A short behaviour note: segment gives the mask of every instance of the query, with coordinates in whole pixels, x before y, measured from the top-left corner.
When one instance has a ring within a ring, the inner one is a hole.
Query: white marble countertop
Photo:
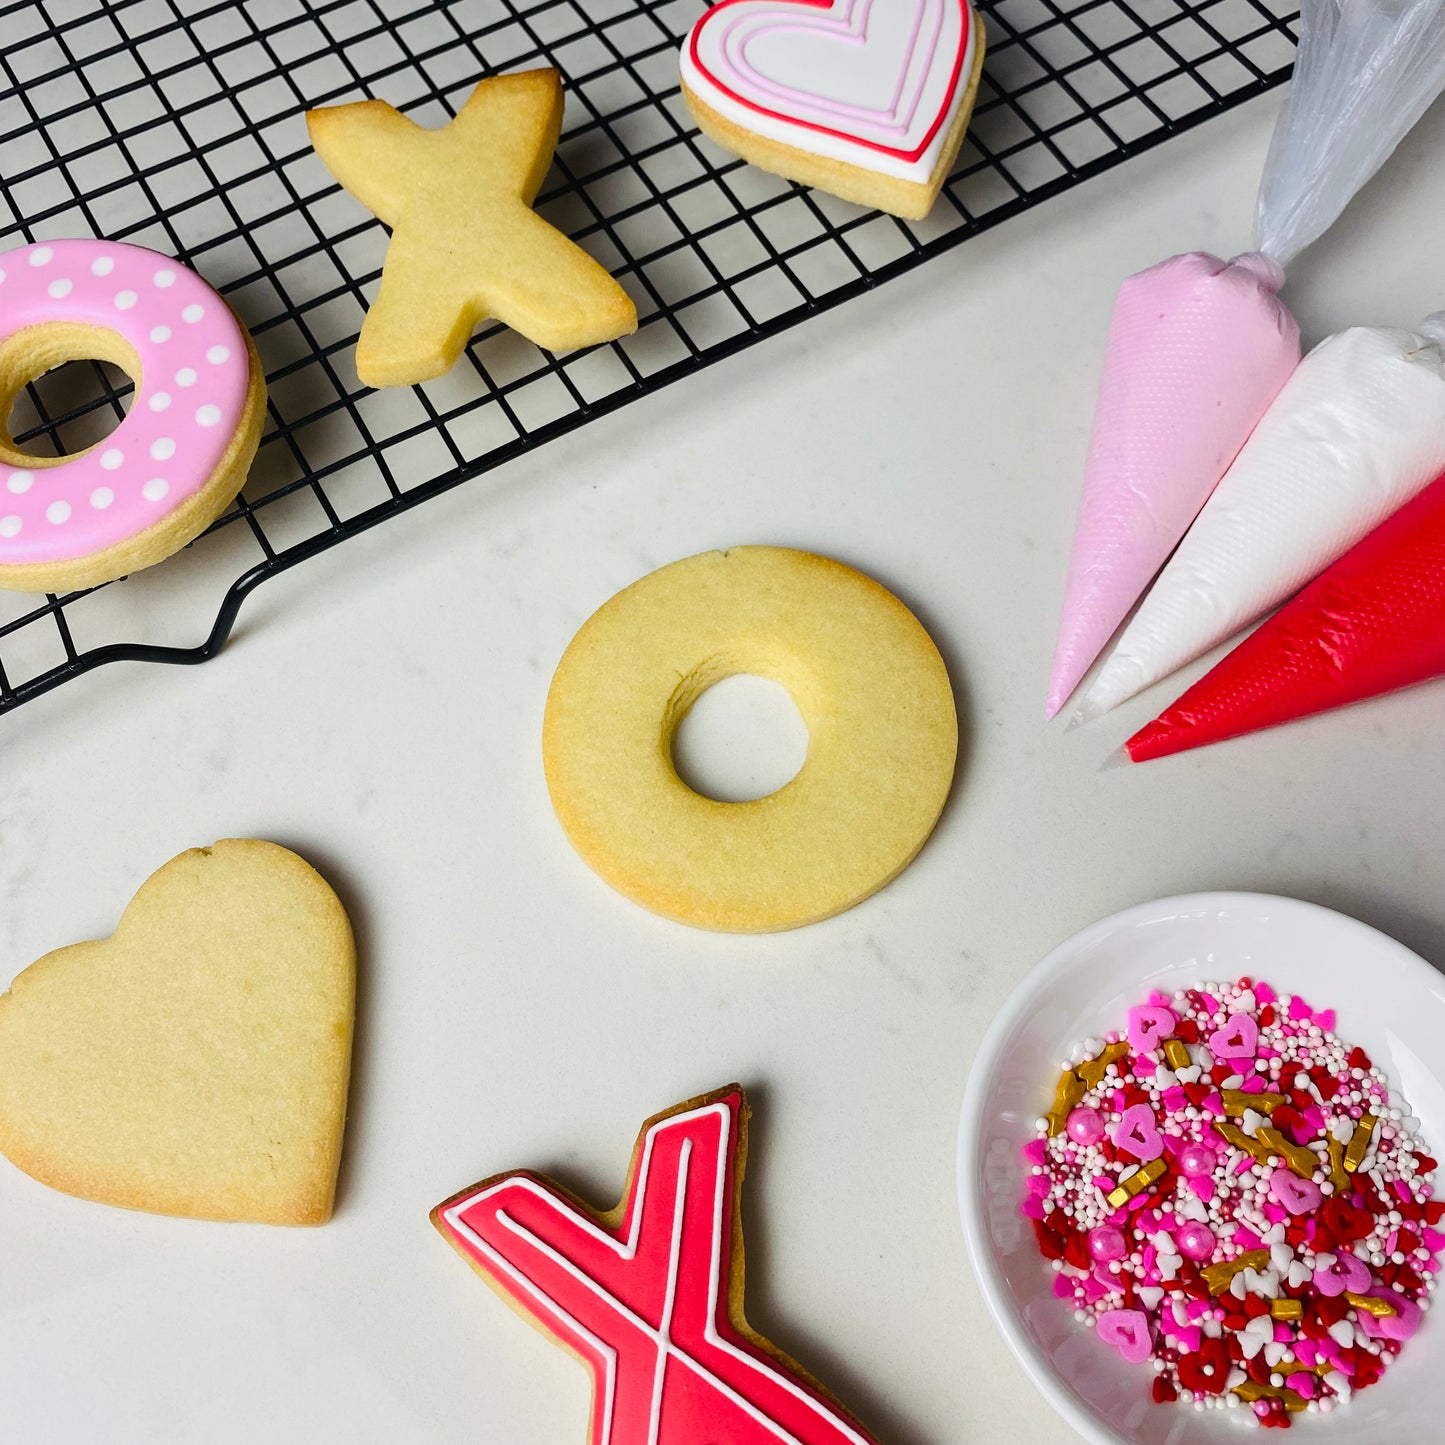
[[[984,1027],[1013,984],[1055,942],[1103,914],[1162,893],[1224,887],[1284,892],[1348,910],[1445,963],[1440,841],[1445,767],[1439,686],[1136,770],[1100,771],[1108,754],[1178,688],[1172,681],[1088,729],[1043,725],[1042,706],[1104,327],[1117,279],[1180,249],[1241,250],[1277,99],[1262,99],[1003,226],[909,276],[557,442],[264,586],[220,659],[196,670],[108,667],[0,723],[0,984],[51,947],[108,932],[137,884],[177,851],[233,834],[291,845],[327,873],[352,911],[362,950],[362,987],[352,1112],[336,1219],[318,1232],[218,1226],[128,1214],[56,1195],[0,1164],[0,1389],[6,1438],[38,1445],[84,1440],[552,1445],[585,1438],[586,1374],[503,1307],[430,1229],[430,1207],[475,1180],[513,1166],[550,1170],[602,1206],[616,1199],[637,1128],[648,1114],[733,1078],[750,1087],[756,1114],[745,1207],[751,1321],[820,1376],[890,1445],[1071,1440],[992,1330],[963,1251],[953,1187],[955,1129],[967,1069]],[[653,918],[610,891],[575,858],[552,816],[539,763],[539,725],[550,671],[578,624],[613,592],[660,563],[738,541],[784,543],[846,559],[900,593],[932,631],[956,679],[965,742],[953,800],[920,859],[880,895],[832,921],[777,937],[709,936]],[[1445,167],[1445,112],[1437,107],[1346,218],[1293,268],[1288,291],[1309,343],[1350,322],[1410,324],[1445,300],[1437,221]]]

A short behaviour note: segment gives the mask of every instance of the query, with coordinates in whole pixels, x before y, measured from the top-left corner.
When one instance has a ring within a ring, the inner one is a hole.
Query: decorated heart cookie
[[[614,1211],[597,1214],[551,1182],[530,1173],[503,1174],[465,1191],[433,1210],[433,1222],[448,1241],[504,1299],[589,1366],[595,1389],[588,1445],[872,1445],[872,1439],[797,1366],[749,1327],[743,1317],[743,1250],[738,1197],[746,1158],[748,1107],[736,1085],[684,1104],[648,1122],[635,1147],[626,1195]]]
[[[320,1224],[331,1214],[345,1118],[354,1012],[354,945],[347,916],[327,883],[298,856],[265,841],[229,840],[182,854],[155,873],[131,900],[112,938],[61,948],[28,967],[0,1000],[0,1151],[37,1180],[85,1199],[164,1214],[282,1224]]]
[[[926,216],[953,164],[972,108],[984,54],[983,28],[966,0],[721,0],[695,23],[680,52],[683,96],[703,133],[760,167],[851,200],[915,219]]]

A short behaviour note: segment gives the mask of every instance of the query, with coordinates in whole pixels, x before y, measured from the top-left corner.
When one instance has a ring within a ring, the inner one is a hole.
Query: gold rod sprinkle
[[[1303,1397],[1289,1387],[1278,1387],[1248,1379],[1232,1389],[1233,1393],[1248,1404],[1264,1398],[1279,1399],[1283,1404],[1285,1409],[1290,1412],[1301,1412],[1307,1407]]]
[[[1382,1298],[1363,1295],[1352,1291],[1346,1291],[1344,1296],[1348,1303],[1356,1309],[1365,1311],[1377,1319],[1397,1315],[1397,1309],[1388,1301]]]
[[[1200,1273],[1212,1295],[1219,1295],[1228,1289],[1235,1275],[1247,1267],[1259,1270],[1268,1265],[1270,1257],[1269,1250],[1263,1248],[1245,1252],[1232,1261],[1221,1261],[1204,1268]]]
[[[1330,1136],[1327,1141],[1327,1154],[1331,1183],[1337,1193],[1350,1187],[1350,1177],[1343,1165],[1344,1145],[1338,1140]]]
[[[1368,1152],[1375,1125],[1375,1115],[1367,1112],[1357,1124],[1354,1132],[1346,1148],[1343,1161],[1345,1170],[1351,1174],[1357,1171],[1361,1163]]]
[[[1303,1178],[1311,1179],[1320,1162],[1311,1150],[1290,1142],[1282,1133],[1270,1127],[1261,1126],[1257,1131],[1256,1138],[1269,1152],[1284,1159],[1294,1173]]]
[[[1285,1103],[1285,1096],[1277,1093],[1250,1093],[1237,1089],[1221,1090],[1222,1104],[1227,1115],[1242,1116],[1247,1109],[1252,1109],[1261,1114],[1268,1115]]]

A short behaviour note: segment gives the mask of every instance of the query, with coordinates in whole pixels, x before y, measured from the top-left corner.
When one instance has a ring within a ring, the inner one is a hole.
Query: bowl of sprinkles
[[[1310,904],[1253,894],[1209,894],[1164,900],[1106,919],[1057,948],[1021,985],[994,1023],[971,1075],[960,1132],[959,1189],[966,1238],[990,1307],[1022,1363],[1058,1410],[1089,1440],[1184,1444],[1229,1438],[1241,1430],[1303,1428],[1344,1444],[1445,1439],[1445,1324],[1429,1320],[1445,1252],[1445,1181],[1433,1146],[1445,1140],[1445,978],[1400,944],[1356,921]]]

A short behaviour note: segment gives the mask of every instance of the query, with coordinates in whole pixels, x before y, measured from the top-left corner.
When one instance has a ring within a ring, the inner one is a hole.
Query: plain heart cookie
[[[680,61],[683,98],[704,135],[758,167],[855,202],[916,220],[927,216],[955,161],[977,94],[985,47],[983,26],[968,0],[719,0],[695,23],[682,45]]]
[[[355,953],[350,922],[332,889],[305,861],[282,847],[256,840],[227,840],[181,854],[151,876],[128,905],[112,937],[58,949],[25,969],[0,1001],[0,1151],[34,1179],[84,1199],[150,1212],[215,1220],[301,1225],[322,1224],[331,1216],[345,1120],[354,1019]]]

